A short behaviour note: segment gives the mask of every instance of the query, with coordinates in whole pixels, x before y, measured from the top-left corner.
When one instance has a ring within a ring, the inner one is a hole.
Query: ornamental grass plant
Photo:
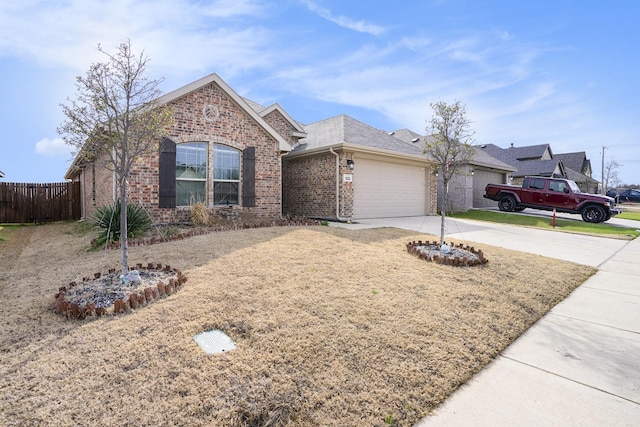
[[[92,225],[99,231],[94,240],[96,246],[103,246],[107,243],[112,243],[120,240],[121,232],[121,205],[119,199],[112,204],[97,208],[93,216]],[[142,206],[131,204],[127,204],[127,237],[132,238],[143,234],[151,227],[151,221],[149,216]]]

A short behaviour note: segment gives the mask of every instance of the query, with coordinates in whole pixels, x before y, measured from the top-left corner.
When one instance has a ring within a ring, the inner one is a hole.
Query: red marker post
[[[552,228],[555,228],[556,220],[556,210],[554,207],[553,211],[552,222]]]

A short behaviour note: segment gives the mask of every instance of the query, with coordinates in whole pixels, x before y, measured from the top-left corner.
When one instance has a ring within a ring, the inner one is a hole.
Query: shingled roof
[[[510,156],[514,158],[521,161],[532,160],[540,160],[544,159],[544,155],[548,150],[549,156],[554,157],[549,144],[541,144],[537,145],[520,147],[513,146],[513,145],[506,149]]]
[[[518,170],[513,173],[513,177],[537,176],[551,177],[555,175],[557,170],[559,170],[561,176],[564,172],[564,168],[559,160],[555,159],[551,159],[549,160],[529,160],[520,162],[518,166]]]
[[[425,157],[420,147],[408,143],[384,131],[375,128],[346,115],[340,115],[335,117],[310,124],[304,127],[308,137],[300,139],[300,145],[296,146],[290,154],[294,155],[305,152],[314,151],[323,148],[336,147],[345,145],[378,151],[393,152],[416,157]]]
[[[475,147],[479,148],[477,151],[483,152],[497,159],[502,162],[507,164],[517,169],[520,162],[515,158],[506,150],[493,144],[483,144]]]
[[[580,173],[585,173],[590,167],[590,161],[586,158],[586,154],[583,150],[582,152],[565,153],[559,154],[555,154],[553,157],[562,161],[567,168],[571,169]]]

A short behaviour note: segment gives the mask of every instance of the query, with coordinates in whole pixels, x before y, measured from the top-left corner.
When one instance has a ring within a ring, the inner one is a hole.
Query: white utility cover
[[[207,331],[197,334],[193,337],[194,341],[208,354],[215,354],[225,352],[236,348],[236,343],[222,331],[218,329]]]

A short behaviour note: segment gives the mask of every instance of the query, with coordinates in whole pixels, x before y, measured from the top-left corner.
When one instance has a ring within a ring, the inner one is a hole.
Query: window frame
[[[213,143],[213,159],[211,168],[212,174],[212,206],[235,206],[240,205],[241,195],[241,173],[242,151],[228,145]],[[229,184],[231,187],[235,187],[235,194],[231,191],[224,192],[225,196],[232,195],[233,199],[223,202],[224,197],[217,192],[218,184]],[[233,154],[233,156],[228,155]]]
[[[204,186],[201,193],[203,200],[195,200],[195,203],[202,202],[206,204],[208,199],[209,163],[209,143],[205,141],[192,141],[183,143],[176,144],[176,207],[187,207],[192,206],[191,195],[187,204],[184,204],[182,199],[183,197],[180,182],[191,183],[203,183]],[[185,177],[184,173],[178,173],[178,163],[182,155],[187,157],[184,164],[185,171],[191,166],[196,168],[196,176],[190,177]],[[185,148],[194,150],[196,160],[200,162],[202,154],[204,155],[204,165],[195,163],[195,161],[192,166],[188,161],[188,153],[184,153]],[[197,169],[202,169],[199,172],[204,172],[204,177],[197,177],[198,173]]]

